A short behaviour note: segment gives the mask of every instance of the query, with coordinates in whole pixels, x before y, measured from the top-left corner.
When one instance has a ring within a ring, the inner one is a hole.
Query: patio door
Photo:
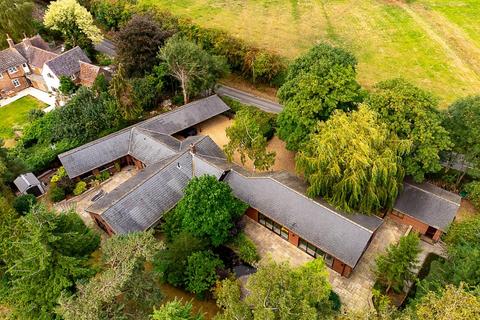
[[[436,228],[429,226],[425,234],[425,236],[431,239],[433,239],[434,236],[437,230]]]

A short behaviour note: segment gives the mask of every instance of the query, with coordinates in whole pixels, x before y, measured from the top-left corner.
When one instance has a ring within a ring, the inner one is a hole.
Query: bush
[[[32,122],[44,116],[45,114],[45,112],[43,110],[39,109],[30,109],[28,113],[28,118],[29,122]]]
[[[67,176],[66,170],[65,170],[63,166],[62,166],[58,168],[56,172],[52,177],[50,181],[50,183],[55,185],[60,179]]]
[[[110,172],[107,170],[104,171],[99,174],[95,175],[95,179],[101,181],[99,182],[103,182],[109,179],[110,177]]]
[[[97,65],[102,66],[109,66],[113,64],[113,60],[108,56],[103,53],[97,53],[95,56],[95,58]]]
[[[128,7],[128,3],[132,1],[128,0],[106,1],[99,0],[94,0],[91,5],[90,10],[95,17],[101,24],[109,29],[113,30],[117,30],[119,27],[130,19],[132,14]]]
[[[57,186],[52,186],[54,187],[51,187],[49,195],[51,201],[56,202],[62,201],[66,197],[65,190]]]
[[[79,181],[76,185],[73,191],[73,193],[76,197],[77,196],[83,193],[87,190],[87,183],[84,181]]]
[[[214,254],[209,250],[203,251],[196,252],[189,256],[186,271],[186,289],[191,292],[196,294],[200,298],[204,298],[206,292],[210,290],[215,283],[218,277],[216,272],[217,268],[223,267],[223,262]]]
[[[480,181],[474,181],[467,184],[466,184],[464,188],[467,193],[467,197],[478,210],[480,210]]]
[[[230,247],[239,257],[243,261],[249,264],[254,264],[259,261],[260,258],[257,251],[255,244],[242,232],[237,235],[230,246]]]
[[[37,200],[35,196],[31,194],[25,194],[27,195],[22,195],[15,198],[13,202],[13,207],[18,213],[23,215],[27,213],[30,209],[31,207],[37,203]]]
[[[331,302],[332,308],[335,311],[340,311],[341,307],[341,300],[338,294],[332,290],[331,292],[330,290],[329,301]]]

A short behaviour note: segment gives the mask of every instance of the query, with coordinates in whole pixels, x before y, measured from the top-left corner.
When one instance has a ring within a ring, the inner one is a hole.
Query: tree
[[[33,207],[27,215],[19,219],[10,237],[10,246],[4,256],[6,268],[4,294],[3,300],[9,305],[14,307],[14,314],[20,318],[50,319],[54,316],[58,298],[65,293],[72,294],[75,289],[75,283],[93,275],[93,270],[89,267],[88,260],[91,253],[98,247],[100,240],[99,236],[85,226],[83,222],[74,211],[58,214],[47,209],[42,204]]]
[[[15,198],[13,204],[12,203],[13,208],[20,214],[23,215],[30,211],[30,210],[37,202],[37,200],[35,196],[31,194],[24,194],[26,195],[21,195]]]
[[[293,269],[286,263],[278,264],[271,262],[261,265],[255,274],[251,275],[247,281],[246,288],[250,294],[242,301],[236,298],[240,295],[239,285],[231,280],[225,280],[217,287],[216,294],[219,306],[223,308],[223,313],[215,319],[250,319],[301,320],[324,319],[332,312],[329,297],[331,289],[328,279],[328,273],[322,259],[315,259],[298,268]]]
[[[317,133],[312,134],[309,140],[298,154],[296,160],[297,170],[303,173],[309,184],[307,191],[310,196],[321,195],[334,206],[347,212],[357,211],[364,214],[370,214],[383,207],[392,207],[403,181],[404,175],[401,159],[401,155],[408,150],[408,144],[389,133],[385,125],[378,121],[376,113],[372,111],[366,106],[361,106],[358,111],[348,113],[338,110],[328,121],[317,124]]]
[[[219,78],[226,74],[228,70],[227,64],[224,58],[219,56],[211,55],[195,43],[184,38],[178,37],[173,37],[166,42],[165,46],[161,48],[158,56],[162,60],[162,64],[166,67],[170,75],[179,81],[183,93],[184,103],[188,103],[190,96],[198,94],[213,88]]]
[[[233,196],[232,191],[228,184],[218,181],[215,176],[205,175],[200,177],[194,177],[188,184],[184,191],[184,196],[179,202],[174,210],[173,214],[179,223],[181,229],[188,232],[197,237],[208,239],[212,245],[218,246],[231,239],[232,235],[231,231],[235,226],[235,220],[239,218],[247,209],[247,205],[237,199]]]
[[[176,298],[172,301],[168,302],[163,305],[158,309],[156,309],[151,317],[152,320],[202,320],[205,318],[199,314],[193,314],[192,310],[193,306],[190,302],[183,303]]]
[[[361,89],[356,80],[356,66],[357,62],[354,56],[340,48],[332,47],[326,44],[321,44],[314,47],[304,55],[298,58],[289,66],[285,81],[278,91],[278,97],[284,107],[277,120],[278,132],[279,137],[287,143],[287,149],[296,151],[300,149],[301,145],[308,140],[308,135],[315,131],[316,125],[319,120],[324,121],[328,119],[334,110],[338,109],[348,111],[356,108],[356,104],[361,101]]]
[[[119,64],[118,69],[111,81],[109,93],[114,97],[115,97],[117,104],[124,119],[128,120],[132,120],[137,119],[141,116],[142,111],[141,106],[136,104],[132,99],[133,88],[130,82],[126,78],[125,70],[122,64]]]
[[[12,182],[17,176],[26,171],[26,167],[22,160],[15,157],[10,153],[8,149],[4,147],[4,141],[0,137],[0,191],[2,191],[4,183]]]
[[[465,244],[469,244],[480,247],[480,217],[476,216],[466,218],[459,221],[454,221],[450,226],[444,240],[448,247],[453,248]]]
[[[462,285],[456,287],[452,285],[449,285],[438,294],[433,292],[430,292],[420,300],[419,304],[415,307],[412,318],[422,320],[452,320],[475,319],[480,318],[480,301],[479,297],[465,291]]]
[[[160,275],[161,279],[175,286],[185,286],[185,276],[188,263],[188,257],[194,253],[206,249],[206,243],[204,241],[184,232],[182,232],[174,237],[167,247],[161,250],[155,255],[154,264],[154,269],[156,273]]]
[[[450,149],[451,145],[447,130],[442,125],[442,116],[437,109],[438,105],[437,101],[431,94],[416,87],[403,79],[394,79],[378,83],[373,93],[368,97],[367,102],[371,109],[379,113],[379,119],[385,122],[390,130],[401,139],[410,140],[412,145],[409,153],[405,154],[403,164],[407,175],[411,175],[418,182],[424,181],[425,174],[439,171],[442,167],[440,161],[440,153]]]
[[[117,60],[125,67],[126,76],[143,76],[152,70],[153,66],[157,65],[159,61],[157,57],[158,51],[163,45],[166,39],[172,35],[171,31],[163,29],[155,20],[155,17],[148,15],[134,15],[127,24],[120,29],[115,38],[115,42],[117,50]]]
[[[402,237],[397,244],[393,244],[388,247],[385,253],[376,258],[376,265],[375,272],[379,281],[385,288],[385,292],[388,293],[392,289],[396,292],[401,293],[403,291],[405,283],[414,279],[415,275],[413,271],[418,262],[417,257],[420,251],[419,237],[415,234],[411,233],[406,236]]]
[[[60,76],[60,82],[59,91],[63,94],[68,96],[74,93],[77,89],[78,88],[76,84],[72,81],[70,77],[62,76]]]
[[[33,30],[33,21],[32,16],[33,2],[29,0],[0,0],[0,33],[2,36],[0,42],[0,48],[6,46],[5,35],[7,34],[13,37],[13,39],[18,40],[22,39],[24,33],[30,34]]]
[[[447,111],[447,116],[445,120],[445,126],[449,132],[454,145],[454,151],[459,154],[464,155],[465,159],[465,167],[469,164],[478,170],[480,166],[480,95],[478,96],[472,96],[460,99],[450,105]],[[463,177],[463,174],[457,182],[459,183]]]
[[[197,295],[198,297],[203,298],[208,290],[210,290],[217,280],[217,269],[223,267],[223,263],[210,249],[205,251],[201,251],[195,252],[188,257],[187,267],[185,271],[185,288],[189,291]]]
[[[103,254],[104,270],[98,274],[87,283],[79,284],[75,295],[63,295],[60,300],[60,306],[57,312],[66,320],[132,319],[148,319],[153,310],[153,306],[158,306],[161,299],[161,293],[156,285],[151,271],[146,267],[146,263],[151,261],[155,253],[161,246],[153,236],[152,232],[141,232],[109,238],[102,247]]]
[[[101,31],[97,28],[91,15],[88,11],[75,0],[58,0],[49,4],[44,17],[44,25],[49,28],[61,32],[64,38],[66,48],[71,48],[78,46],[91,52],[92,43],[98,43],[103,39]]]
[[[267,170],[274,165],[276,153],[267,151],[267,146],[269,137],[273,136],[274,128],[274,116],[264,112],[256,108],[247,106],[237,112],[232,126],[226,128],[226,134],[229,140],[228,144],[224,146],[224,150],[227,156],[229,161],[232,161],[234,153],[239,152],[242,164],[245,164],[247,157],[252,160],[255,169],[263,170]]]

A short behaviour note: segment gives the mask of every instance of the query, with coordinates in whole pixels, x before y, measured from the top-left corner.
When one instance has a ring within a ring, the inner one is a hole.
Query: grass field
[[[323,41],[342,46],[353,52],[359,60],[359,80],[365,87],[370,88],[378,81],[401,76],[434,93],[441,98],[442,108],[458,97],[480,92],[480,20],[477,15],[480,14],[480,0],[419,0],[411,4],[393,0],[198,0],[139,0],[143,4],[154,5],[180,16],[191,19],[203,26],[223,29],[238,37],[264,48],[269,49],[289,58],[294,58],[316,43]]]
[[[9,104],[5,106],[0,108],[0,139],[5,139],[14,138],[14,129],[23,127],[23,126],[28,120],[28,114],[29,110],[34,109],[39,109],[47,107],[44,103],[31,96],[26,96]]]

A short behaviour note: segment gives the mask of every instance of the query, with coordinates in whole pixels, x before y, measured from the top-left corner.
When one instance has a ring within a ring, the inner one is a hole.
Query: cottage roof
[[[21,42],[15,45],[15,49],[27,60],[30,65],[39,68],[43,68],[44,63],[58,56],[58,54],[51,52],[48,44],[38,35],[28,39],[25,39]]]
[[[393,209],[416,219],[440,230],[445,231],[448,225],[452,223],[460,206],[461,200],[460,196],[440,188],[427,182],[419,184],[407,179],[404,183],[403,190],[398,197]]]
[[[23,64],[27,62],[27,61],[16,49],[12,48],[8,48],[1,51],[0,52],[0,73],[5,72],[8,68],[12,67],[16,67]]]
[[[193,138],[188,139],[183,143],[181,143],[169,135],[183,130],[211,118],[230,109],[218,96],[214,95],[204,99],[193,102],[172,111],[157,116],[115,133],[86,144],[75,149],[66,152],[59,155],[59,158],[66,170],[70,178],[74,178],[129,154],[143,158],[144,161],[152,162],[158,154],[157,152],[165,152],[165,156],[170,156],[164,146],[159,146],[155,143],[154,147],[143,148],[139,147],[144,143],[153,139],[162,142],[170,148],[185,150],[189,145]],[[133,130],[135,130],[135,134],[132,134]],[[134,140],[130,139],[134,136]]]
[[[23,193],[33,186],[37,186],[42,184],[41,183],[33,173],[29,172],[30,173],[23,174],[17,177],[14,181],[15,186],[16,186],[21,193]]]
[[[80,62],[80,69],[79,78],[82,84],[82,85],[89,86],[93,85],[94,82],[97,77],[100,73],[102,69],[98,66],[92,65],[92,64],[81,61]]]
[[[64,76],[71,76],[79,72],[80,72],[80,62],[82,61],[87,63],[91,63],[90,59],[87,57],[81,48],[77,46],[59,55],[53,59],[49,60],[46,64],[50,69],[57,77]]]

